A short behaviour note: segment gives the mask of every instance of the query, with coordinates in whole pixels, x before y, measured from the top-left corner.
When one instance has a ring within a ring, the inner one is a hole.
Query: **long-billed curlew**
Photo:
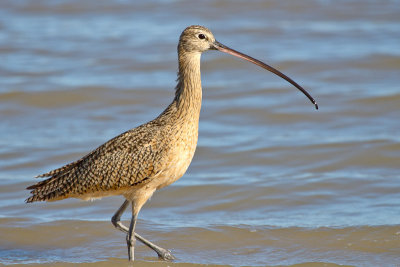
[[[38,201],[55,201],[67,198],[79,198],[85,200],[123,194],[126,200],[114,215],[111,220],[114,226],[127,234],[127,243],[129,260],[134,261],[134,252],[135,238],[154,250],[161,259],[168,260],[175,259],[169,251],[158,246],[143,238],[134,231],[138,214],[142,207],[155,191],[169,185],[179,179],[186,171],[193,157],[197,145],[199,116],[201,107],[202,95],[200,68],[200,61],[201,53],[208,50],[218,50],[241,58],[251,62],[285,79],[305,94],[318,110],[316,102],[303,88],[291,79],[277,70],[262,62],[223,45],[216,41],[210,30],[201,26],[190,26],[183,31],[180,37],[178,47],[179,69],[175,96],[171,104],[155,119],[136,128],[130,130],[110,140],[85,156],[83,158],[37,177],[50,177],[29,187],[32,195],[25,201],[28,203]],[[130,204],[132,209],[132,216],[129,228],[123,225],[120,220],[123,213]]]

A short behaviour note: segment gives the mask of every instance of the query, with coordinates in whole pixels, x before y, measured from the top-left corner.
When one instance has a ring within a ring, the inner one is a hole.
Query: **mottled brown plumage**
[[[182,35],[178,46],[179,64],[178,83],[174,100],[161,115],[155,119],[136,128],[128,131],[110,140],[79,160],[37,177],[51,177],[27,188],[31,190],[32,196],[28,198],[26,202],[58,200],[71,197],[86,199],[131,192],[134,187],[149,183],[155,178],[168,175],[167,179],[172,181],[161,181],[156,190],[173,182],[182,176],[189,165],[195,151],[197,140],[198,124],[202,98],[200,74],[200,52],[190,45],[191,35],[184,33],[206,32],[212,36],[210,31],[200,26],[193,26],[186,29]]]
[[[142,206],[155,191],[172,183],[181,177],[187,169],[193,157],[196,148],[198,135],[198,125],[201,106],[202,94],[200,68],[200,61],[201,53],[207,50],[217,50],[237,56],[247,60],[275,73],[290,82],[302,91],[315,103],[306,91],[289,78],[266,64],[223,45],[216,41],[213,35],[208,29],[201,26],[190,26],[184,30],[180,37],[178,48],[179,69],[175,97],[172,102],[157,118],[134,129],[128,131],[110,140],[79,160],[39,176],[49,178],[26,188],[30,190],[32,195],[25,202],[46,201],[54,201],[72,197],[86,200],[114,195],[122,195],[127,199],[112,218],[112,222],[116,228],[127,233],[127,240],[129,259],[133,261],[135,237],[152,249],[163,259],[168,260],[175,259],[168,250],[159,247],[134,232],[137,216]],[[130,227],[124,226],[120,221],[121,215],[130,204],[132,208],[132,217]]]

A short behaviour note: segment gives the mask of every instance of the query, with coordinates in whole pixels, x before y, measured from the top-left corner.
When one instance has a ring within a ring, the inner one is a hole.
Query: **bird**
[[[181,34],[177,48],[179,64],[174,98],[170,105],[156,118],[135,128],[129,130],[113,138],[78,160],[35,177],[48,178],[27,187],[31,195],[26,199],[27,203],[42,201],[56,201],[71,198],[90,200],[110,196],[122,195],[125,199],[122,205],[112,217],[111,221],[114,226],[126,234],[129,261],[134,261],[134,251],[136,239],[155,251],[160,259],[170,261],[176,259],[170,251],[158,246],[136,233],[136,224],[139,212],[148,199],[152,196],[154,192],[171,184],[176,181],[184,175],[192,160],[197,146],[199,121],[202,99],[201,75],[200,68],[201,54],[208,50],[217,50],[241,58],[257,65],[283,78],[305,94],[318,110],[318,105],[308,92],[290,78],[274,68],[258,60],[224,45],[217,41],[212,33],[208,28],[197,25],[188,26]],[[121,222],[121,216],[129,206],[131,210],[131,219],[128,227]]]

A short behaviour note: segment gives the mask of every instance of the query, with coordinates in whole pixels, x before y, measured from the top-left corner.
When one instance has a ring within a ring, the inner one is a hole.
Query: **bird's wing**
[[[49,177],[49,178],[27,188],[32,190],[32,196],[25,201],[29,202],[51,200],[56,200],[78,195],[78,196],[99,191],[110,191],[122,188],[136,185],[154,176],[162,167],[159,159],[165,151],[160,149],[161,143],[155,135],[159,131],[149,131],[145,124],[135,129],[126,132],[110,140],[79,160],[39,176],[37,177]]]

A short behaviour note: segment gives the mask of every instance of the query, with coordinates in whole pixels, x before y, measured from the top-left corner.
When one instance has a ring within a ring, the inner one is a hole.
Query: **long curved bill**
[[[215,49],[225,53],[227,53],[240,58],[244,59],[257,65],[271,72],[284,79],[290,83],[298,89],[305,95],[307,96],[310,101],[314,104],[316,109],[318,109],[318,105],[315,100],[307,91],[294,81],[290,78],[276,69],[254,58],[242,53],[228,47],[216,41],[213,44],[214,47],[211,49]]]

